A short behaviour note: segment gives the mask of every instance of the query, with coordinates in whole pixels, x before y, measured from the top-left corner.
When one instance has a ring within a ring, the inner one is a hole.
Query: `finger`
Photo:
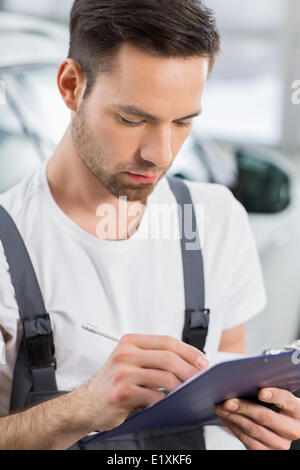
[[[149,369],[132,367],[126,371],[122,371],[122,374],[124,374],[124,378],[131,383],[148,388],[156,389],[162,388],[170,392],[176,389],[182,382],[172,373],[156,369]]]
[[[131,389],[130,387],[131,392],[130,396],[126,402],[126,406],[131,406],[129,407],[133,409],[138,408],[142,409],[155,404],[164,398],[165,398],[165,395],[162,391],[154,390],[135,385],[132,385]]]
[[[141,368],[157,369],[172,373],[179,379],[181,383],[187,380],[194,375],[200,370],[184,360],[174,352],[168,351],[148,350],[125,348],[123,352],[121,351],[117,352],[117,357],[127,364],[131,364]]]
[[[260,390],[258,394],[258,398],[262,401],[267,403],[271,403],[275,405],[286,414],[300,420],[300,399],[296,397],[289,391],[276,388],[265,388]]]
[[[256,441],[270,449],[277,450],[288,450],[291,444],[291,440],[284,438],[265,427],[258,424],[247,417],[235,413],[231,413],[224,417],[226,424],[230,423],[236,426],[240,429],[242,434],[247,436],[254,441]],[[222,415],[218,410],[217,414],[221,417]]]
[[[227,428],[241,441],[248,450],[270,450],[268,447],[261,443],[262,442],[257,441],[248,435],[244,433],[240,427],[229,421],[220,417]]]
[[[153,335],[131,334],[126,334],[121,338],[120,343],[122,344],[127,343],[132,344],[141,349],[150,350],[161,350],[174,352],[184,360],[195,367],[201,369],[204,367],[208,367],[209,364],[205,354],[193,346],[187,344],[174,337],[162,335]]]
[[[219,409],[229,412],[233,415],[236,414],[242,415],[250,419],[259,425],[269,429],[285,439],[294,440],[298,439],[300,424],[290,417],[281,414],[262,405],[241,399],[234,399],[232,400],[228,400],[221,405]]]

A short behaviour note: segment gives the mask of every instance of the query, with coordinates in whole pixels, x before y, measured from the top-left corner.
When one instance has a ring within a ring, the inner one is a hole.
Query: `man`
[[[0,326],[5,348],[7,366],[1,367],[0,448],[21,449],[66,449],[96,429],[109,430],[122,423],[133,410],[157,403],[164,395],[161,388],[171,391],[208,364],[207,358],[195,347],[181,341],[184,305],[179,240],[151,240],[145,236],[150,203],[173,205],[174,198],[165,177],[183,143],[190,133],[193,118],[200,113],[202,91],[219,49],[219,39],[211,13],[197,0],[75,0],[71,16],[71,37],[69,58],[61,64],[58,74],[58,86],[64,102],[72,112],[72,121],[49,163],[1,197],[0,202],[13,218],[27,246],[51,320],[57,359],[56,377],[59,390],[70,392],[8,416],[14,369],[22,331],[5,253],[1,252]],[[245,212],[227,189],[212,185],[188,183],[194,203],[204,207],[202,242],[205,269],[206,299],[211,315],[205,351],[210,360],[218,351],[246,352],[244,322],[264,308],[265,299],[258,259]],[[288,449],[292,440],[300,436],[300,403],[289,392],[273,389],[270,396],[259,395],[260,400],[277,404],[278,412],[241,400],[218,407],[218,415],[248,449]],[[83,331],[79,326],[86,322],[98,324],[104,332],[123,337],[116,347],[112,341]],[[116,217],[108,220],[108,232],[101,224],[106,217],[102,207],[113,207]],[[120,196],[127,198],[125,217],[120,215]]]

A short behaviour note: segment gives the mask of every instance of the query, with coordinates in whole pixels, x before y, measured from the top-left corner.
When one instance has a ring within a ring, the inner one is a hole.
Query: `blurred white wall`
[[[215,10],[219,27],[222,35],[222,52],[206,91],[205,100],[210,106],[205,106],[201,128],[203,133],[226,141],[251,142],[279,147],[287,153],[300,150],[300,105],[296,105],[292,102],[293,82],[300,79],[300,29],[298,25],[300,14],[300,0],[218,0],[206,0],[207,4]]]
[[[8,10],[22,13],[26,13],[49,18],[54,19],[67,21],[69,12],[71,7],[73,3],[73,0],[10,0],[2,0],[2,8]]]

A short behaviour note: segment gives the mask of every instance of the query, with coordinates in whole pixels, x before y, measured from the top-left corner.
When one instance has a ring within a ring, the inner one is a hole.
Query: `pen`
[[[97,326],[87,323],[86,324],[82,324],[81,328],[82,328],[88,331],[112,340],[116,342],[120,342],[120,338],[114,336],[103,332]]]

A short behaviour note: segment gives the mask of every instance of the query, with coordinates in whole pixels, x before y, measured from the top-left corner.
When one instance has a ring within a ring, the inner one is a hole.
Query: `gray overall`
[[[13,220],[1,205],[0,208],[0,239],[2,243],[10,270],[11,278],[15,291],[16,299],[23,328],[23,336],[18,353],[14,371],[10,408],[10,412],[22,410],[26,407],[59,394],[57,387],[55,372],[56,368],[55,350],[50,317],[46,310],[37,279],[27,250],[20,234]],[[185,319],[182,337],[183,341],[196,347],[203,351],[207,334],[209,321],[209,310],[205,309],[205,298],[203,261],[196,221],[195,213],[189,190],[182,180],[172,177],[167,177],[170,186],[184,215],[184,204],[191,204],[192,210],[192,232],[196,234],[194,240],[187,239],[184,228],[185,217],[178,217],[182,235],[180,242],[181,246],[184,278],[185,304]],[[202,427],[196,425],[174,428],[169,427],[120,436],[101,441],[96,448],[106,450],[141,450],[145,449],[156,450],[186,450],[205,449]],[[72,446],[71,450],[86,449],[92,449],[87,437]],[[186,249],[187,244],[198,242],[197,249]]]

